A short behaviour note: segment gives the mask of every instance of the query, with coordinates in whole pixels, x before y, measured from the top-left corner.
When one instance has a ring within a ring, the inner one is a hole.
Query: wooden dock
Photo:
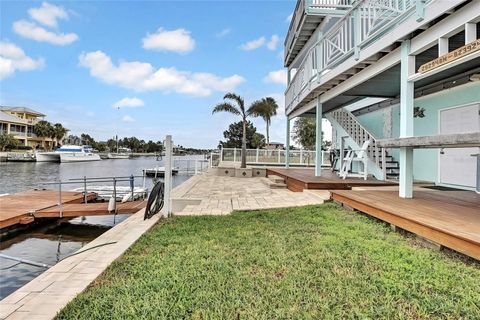
[[[30,224],[39,218],[59,218],[64,217],[71,218],[81,216],[104,215],[110,214],[107,209],[109,203],[84,203],[84,194],[81,192],[62,192],[62,213],[58,204],[59,200],[59,195],[58,191],[52,190],[33,190],[0,197],[0,229],[18,225]],[[135,202],[117,203],[117,213],[135,213],[146,205],[146,201],[133,201]],[[94,193],[87,194],[87,201],[93,201],[98,196]]]
[[[474,258],[480,261],[480,195],[470,191],[436,191],[423,188],[418,188],[414,190],[412,199],[399,198],[398,191],[373,190],[376,188],[367,188],[366,190],[358,191],[331,190],[332,199],[343,204],[389,223],[395,226],[413,233],[438,244],[452,249]]]

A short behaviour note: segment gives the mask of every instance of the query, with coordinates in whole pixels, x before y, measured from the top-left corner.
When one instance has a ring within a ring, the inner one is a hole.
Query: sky
[[[270,141],[285,142],[284,91],[286,87],[286,72],[283,66],[283,43],[296,2],[292,0],[274,1],[68,1],[58,2],[0,1],[0,104],[10,106],[26,106],[44,113],[49,122],[60,122],[74,134],[88,133],[98,140],[105,140],[114,136],[134,136],[147,140],[163,140],[166,134],[171,134],[176,144],[199,148],[212,148],[217,146],[229,124],[240,119],[228,114],[211,114],[212,108],[221,101],[225,92],[234,92],[244,97],[247,106],[255,100],[268,96],[274,97],[279,105],[279,115],[273,119],[270,134]],[[260,119],[253,120],[259,132],[265,134],[265,123]]]

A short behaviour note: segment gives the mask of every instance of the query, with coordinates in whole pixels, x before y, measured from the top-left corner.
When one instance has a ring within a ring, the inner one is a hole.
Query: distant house
[[[275,142],[269,142],[265,147],[265,149],[274,150],[280,149],[284,149],[284,145],[283,143]]]
[[[42,120],[46,115],[26,107],[16,107],[0,106],[0,132],[3,133],[12,134],[19,142],[21,146],[36,148],[38,145],[49,150],[53,144],[54,139],[47,137],[39,137],[34,134],[33,129],[37,122]]]

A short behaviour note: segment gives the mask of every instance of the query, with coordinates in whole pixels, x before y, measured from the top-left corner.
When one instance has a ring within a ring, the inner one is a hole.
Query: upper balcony
[[[290,25],[287,36],[284,43],[284,58],[285,66],[289,66],[302,49],[317,28],[326,16],[334,16],[341,17],[351,8],[353,3],[356,0],[298,0]]]

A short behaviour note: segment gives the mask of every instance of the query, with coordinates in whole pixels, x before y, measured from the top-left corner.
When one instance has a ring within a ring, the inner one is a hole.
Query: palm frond
[[[226,112],[231,113],[235,115],[241,115],[241,112],[233,105],[227,102],[222,103],[218,104],[217,104],[212,111],[212,114],[220,112]]]
[[[242,114],[246,113],[245,112],[245,106],[243,98],[235,93],[229,92],[230,93],[226,93],[224,97],[225,100],[230,100],[235,101],[239,108]]]

